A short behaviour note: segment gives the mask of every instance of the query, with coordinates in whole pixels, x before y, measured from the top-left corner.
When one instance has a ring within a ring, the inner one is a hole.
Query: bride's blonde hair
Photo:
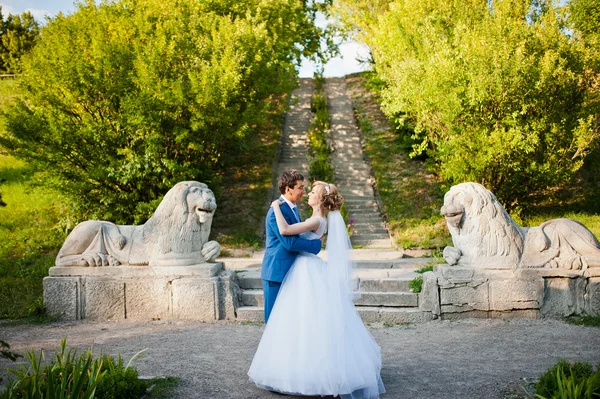
[[[319,197],[319,201],[322,205],[325,211],[331,211],[340,210],[343,204],[344,199],[334,184],[328,183],[321,181],[315,181],[312,186],[317,189]]]

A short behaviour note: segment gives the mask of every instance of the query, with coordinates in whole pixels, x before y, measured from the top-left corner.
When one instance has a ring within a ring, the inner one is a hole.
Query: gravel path
[[[571,325],[555,320],[501,320],[470,319],[457,321],[435,321],[421,324],[387,327],[380,325],[370,326],[371,332],[382,348],[383,356],[382,378],[388,391],[381,399],[402,398],[506,398],[506,386],[519,383],[523,378],[533,379],[560,359],[588,361],[597,364],[600,360],[600,329]],[[260,390],[247,381],[246,374],[263,330],[263,325],[213,324],[179,321],[164,321],[142,322],[121,321],[117,322],[88,322],[52,323],[45,326],[0,324],[0,338],[8,342],[14,351],[22,352],[24,348],[43,348],[49,350],[56,348],[63,337],[68,335],[68,344],[85,348],[93,344],[95,349],[114,354],[121,353],[126,361],[139,350],[147,348],[146,356],[135,361],[141,376],[179,376],[183,381],[175,390],[174,398],[279,398],[283,396]],[[4,370],[11,363],[0,358],[0,369]]]

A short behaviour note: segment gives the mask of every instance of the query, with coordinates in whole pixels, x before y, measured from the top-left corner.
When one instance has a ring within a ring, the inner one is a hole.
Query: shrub
[[[116,363],[113,357],[105,354],[102,358],[102,371],[107,373],[100,381],[97,387],[95,397],[99,399],[137,399],[143,396],[148,388],[146,383],[138,378],[138,373],[136,368],[129,365],[124,366],[121,355],[118,355]]]
[[[422,291],[423,277],[421,274],[413,279],[409,282],[409,286],[411,290],[411,292],[415,293],[419,293]]]
[[[94,358],[91,349],[77,356],[77,349],[67,349],[65,337],[61,342],[60,349],[55,352],[55,358],[46,363],[44,351],[37,353],[33,350],[24,352],[28,363],[15,370],[8,369],[18,378],[13,381],[9,381],[8,387],[0,395],[0,399],[25,398],[42,398],[89,399],[93,398],[106,399],[135,399],[140,398],[146,393],[147,385],[144,381],[139,380],[137,370],[129,365],[141,352],[135,355],[125,367],[119,354],[116,362],[109,354]]]
[[[541,398],[563,398],[567,399],[586,398],[591,398],[593,394],[600,395],[600,367],[594,372],[592,365],[586,362],[575,362],[572,366],[567,360],[561,360],[543,374],[542,374],[536,384],[535,391],[536,397]],[[582,396],[587,391],[589,391],[589,396]],[[574,395],[578,390],[579,394]]]
[[[382,91],[384,112],[399,125],[414,129],[413,155],[428,153],[435,172],[452,184],[467,181],[480,182],[493,192],[510,211],[533,201],[530,193],[569,181],[596,144],[600,130],[597,117],[600,113],[600,98],[597,94],[598,49],[587,45],[568,29],[564,9],[549,0],[486,1],[470,2],[458,1],[442,2],[435,0],[414,1],[406,0],[372,2],[341,0],[338,7],[347,24],[358,27],[358,38],[366,43],[372,51],[376,71],[388,84]]]
[[[245,142],[253,139],[254,127],[265,119],[272,98],[290,92],[296,84],[294,65],[304,56],[320,54],[319,40],[323,31],[313,25],[315,4],[297,0],[253,0],[248,2],[196,0],[161,1],[157,0],[125,0],[117,2],[79,2],[75,13],[56,17],[48,22],[31,54],[22,58],[21,96],[6,112],[7,135],[0,142],[10,153],[43,172],[46,182],[69,196],[71,213],[82,219],[106,219],[123,224],[143,222],[150,216],[164,195],[176,182],[193,179],[216,185],[218,171],[235,161],[237,152],[245,151]]]
[[[66,338],[61,341],[60,351],[55,351],[55,359],[49,363],[45,362],[44,352],[40,351],[39,355],[33,350],[24,352],[29,366],[22,365],[18,370],[8,369],[18,378],[14,381],[10,382],[7,388],[0,395],[0,399],[25,398],[93,398],[98,383],[105,373],[101,371],[102,363],[102,358],[94,359],[91,350],[78,356],[76,350],[72,349],[66,350]]]

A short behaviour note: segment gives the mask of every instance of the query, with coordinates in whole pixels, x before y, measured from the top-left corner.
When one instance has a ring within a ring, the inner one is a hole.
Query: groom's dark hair
[[[281,194],[285,194],[285,188],[288,187],[292,190],[295,186],[297,181],[304,181],[303,175],[298,172],[294,170],[286,171],[282,173],[279,177],[278,182],[278,186]]]

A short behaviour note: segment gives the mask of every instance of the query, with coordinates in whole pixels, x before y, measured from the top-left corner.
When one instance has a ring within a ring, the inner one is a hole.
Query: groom
[[[284,236],[280,234],[272,207],[268,212],[266,218],[266,248],[262,264],[261,276],[264,294],[264,318],[266,324],[268,320],[283,280],[299,252],[306,252],[318,254],[322,246],[322,242],[318,239],[310,240],[303,239],[298,235]],[[304,177],[296,171],[286,171],[278,178],[278,186],[281,193],[280,200],[284,201],[280,208],[288,224],[294,224],[301,221],[296,205],[302,198],[305,192],[304,187]]]

